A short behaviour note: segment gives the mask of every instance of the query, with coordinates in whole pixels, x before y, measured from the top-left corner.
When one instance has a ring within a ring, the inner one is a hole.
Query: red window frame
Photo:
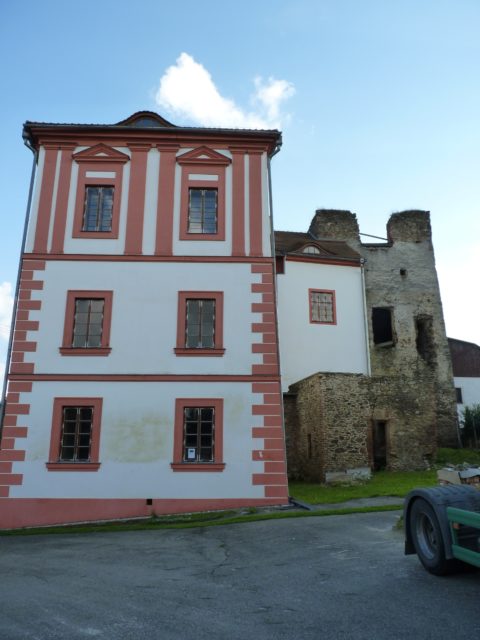
[[[64,329],[62,345],[59,352],[64,356],[107,356],[111,353],[110,342],[110,336],[112,312],[113,295],[113,291],[97,290],[68,290],[67,296]],[[75,301],[78,299],[104,299],[104,308],[101,345],[100,347],[73,347],[72,344],[75,316]]]
[[[101,419],[103,399],[99,398],[58,397],[54,399],[51,434],[49,453],[49,458],[46,466],[49,471],[80,471],[85,472],[98,470],[100,466],[99,455]],[[59,460],[62,430],[63,426],[63,407],[93,407],[93,414],[91,438],[90,451],[90,458],[88,462],[80,461],[71,462]]]
[[[174,443],[173,454],[173,460],[171,467],[173,471],[183,471],[216,472],[223,471],[225,464],[223,460],[223,399],[199,398],[178,398],[175,403]],[[214,436],[214,458],[213,462],[193,462],[183,461],[184,423],[184,409],[189,407],[196,408],[200,408],[213,407],[215,411]]]
[[[180,240],[201,241],[209,240],[216,241],[225,241],[225,167],[220,167],[217,169],[207,169],[203,167],[184,165],[182,169],[181,193]],[[192,233],[188,231],[190,189],[217,189],[217,230],[215,234],[203,233]],[[218,180],[189,179],[190,174],[200,174],[216,176]]]
[[[337,325],[336,304],[336,299],[335,290],[315,289],[309,289],[309,315],[310,323],[315,324]],[[332,320],[325,321],[321,320],[315,320],[313,317],[312,306],[312,295],[317,293],[324,294],[330,294],[332,298]]]
[[[77,185],[73,229],[72,237],[79,238],[117,239],[119,234],[120,202],[121,204],[123,169],[123,165],[119,164],[101,166],[98,164],[82,164],[79,167],[79,173]],[[83,231],[84,212],[86,193],[86,187],[101,187],[112,187],[114,191],[113,196],[112,223],[110,231]],[[91,177],[87,177],[87,172],[105,172],[107,171],[115,174],[114,178]]]
[[[201,291],[179,291],[178,296],[177,329],[177,339],[174,351],[177,356],[222,356],[225,352],[223,345],[223,292]],[[190,348],[186,347],[186,336],[187,320],[186,313],[187,299],[198,299],[215,300],[215,306],[214,345],[212,348]]]

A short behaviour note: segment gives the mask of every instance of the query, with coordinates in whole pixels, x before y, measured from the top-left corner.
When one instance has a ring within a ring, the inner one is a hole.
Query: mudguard
[[[415,554],[415,550],[413,544],[411,536],[410,517],[411,508],[415,500],[420,498],[426,501],[432,508],[437,516],[445,546],[445,555],[447,559],[452,559],[452,540],[449,522],[446,511],[447,507],[454,507],[470,511],[480,512],[480,491],[468,485],[445,485],[436,487],[413,489],[406,497],[404,503],[404,512],[403,512],[405,536],[405,555]]]

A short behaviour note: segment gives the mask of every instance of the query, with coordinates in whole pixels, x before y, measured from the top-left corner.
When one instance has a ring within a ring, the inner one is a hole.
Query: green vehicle
[[[435,575],[446,575],[462,568],[465,563],[480,568],[480,491],[469,485],[446,485],[425,489],[415,489],[406,496],[404,507],[405,544],[405,554],[416,554],[426,570]]]

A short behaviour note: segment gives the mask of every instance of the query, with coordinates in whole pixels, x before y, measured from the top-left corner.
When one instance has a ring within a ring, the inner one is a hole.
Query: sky
[[[282,129],[283,147],[272,163],[274,226],[278,230],[306,231],[317,207],[348,209],[356,213],[362,233],[385,237],[387,221],[392,212],[408,209],[430,210],[436,260],[448,336],[480,344],[480,296],[478,292],[480,241],[480,6],[479,0],[215,0],[168,2],[161,0],[84,0],[80,3],[55,0],[0,0],[0,85],[2,93],[0,127],[3,155],[0,171],[0,378],[3,372],[33,157],[21,140],[24,120],[64,123],[115,123],[140,110],[153,110],[177,125]]]

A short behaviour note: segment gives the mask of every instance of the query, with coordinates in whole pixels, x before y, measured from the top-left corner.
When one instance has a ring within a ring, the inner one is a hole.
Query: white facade
[[[263,462],[251,460],[251,439],[244,436],[251,431],[252,404],[260,397],[252,394],[250,384],[190,382],[76,382],[36,382],[31,393],[30,434],[25,446],[25,462],[13,464],[19,469],[29,466],[22,485],[11,487],[11,498],[33,498],[146,499],[159,496],[163,499],[263,498],[264,487],[252,485],[251,475],[262,471]],[[219,482],[219,474],[202,472],[172,473],[173,433],[175,398],[203,398],[222,397],[224,402],[224,457],[226,463]],[[54,472],[47,470],[45,463],[49,455],[52,405],[54,397],[95,397],[101,395],[103,399],[100,444],[100,469],[93,474],[82,471]]]
[[[290,385],[317,372],[332,372],[368,374],[368,348],[364,307],[363,288],[361,267],[347,266],[308,261],[285,260],[285,273],[277,275],[278,307],[280,352],[283,391],[287,391]],[[310,289],[317,290],[326,290],[335,292],[335,323],[330,324],[312,323],[310,319],[309,294]]]
[[[274,265],[271,242],[268,161],[280,142],[279,131],[184,130],[147,111],[114,125],[66,125],[26,123],[25,134],[38,153],[38,168],[22,265],[5,415],[1,433],[0,528],[6,528],[255,505],[285,504],[288,498],[275,302]]]
[[[456,388],[461,390],[462,403],[457,403],[458,418],[461,424],[463,421],[463,412],[465,407],[480,404],[480,378],[476,377],[454,377],[454,384]]]
[[[252,342],[251,326],[258,314],[252,313],[251,304],[261,302],[261,294],[251,292],[251,284],[261,282],[261,274],[252,274],[249,264],[224,264],[196,263],[193,268],[191,262],[99,262],[92,261],[49,261],[45,269],[43,291],[32,292],[32,299],[42,299],[42,309],[31,313],[32,320],[41,320],[36,335],[38,344],[36,352],[26,355],[26,361],[37,362],[40,373],[73,374],[110,374],[114,373],[133,374],[222,374],[249,375],[253,365],[261,363],[261,355],[244,347]],[[61,355],[60,350],[64,328],[67,291],[84,289],[111,290],[113,294],[110,340],[111,351],[107,357],[75,356]],[[222,291],[224,300],[223,327],[225,352],[222,357],[180,357],[176,355],[178,293],[183,290],[194,291]]]

